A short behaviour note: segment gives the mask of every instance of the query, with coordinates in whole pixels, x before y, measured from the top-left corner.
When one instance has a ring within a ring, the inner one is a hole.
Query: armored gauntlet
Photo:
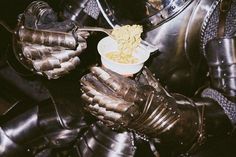
[[[178,152],[190,152],[203,143],[206,132],[209,134],[211,129],[207,128],[208,124],[204,124],[204,120],[207,116],[204,109],[210,108],[211,104],[216,105],[210,110],[214,113],[222,112],[222,109],[218,107],[212,100],[203,100],[196,102],[180,94],[169,94],[156,80],[145,67],[142,73],[134,80],[123,77],[107,69],[98,67],[92,67],[92,73],[85,75],[81,80],[83,92],[82,98],[89,104],[85,105],[85,109],[109,126],[114,127],[121,126],[129,130],[131,130],[142,136],[159,141],[167,147],[174,150],[178,150]],[[225,115],[218,115],[209,123],[213,123],[213,126],[229,120]]]
[[[40,1],[34,1],[27,7],[24,13],[19,16],[18,25],[15,31],[14,39],[13,44],[14,53],[19,62],[27,69],[41,75],[45,75],[49,79],[55,79],[60,77],[74,69],[80,62],[79,56],[83,50],[87,48],[86,38],[90,35],[86,32],[79,32],[76,30],[76,26],[74,22],[70,20],[66,20],[61,22],[58,21],[56,14],[52,9],[46,2]]]

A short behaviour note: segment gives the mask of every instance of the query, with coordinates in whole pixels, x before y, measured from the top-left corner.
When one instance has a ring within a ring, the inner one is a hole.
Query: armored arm
[[[19,156],[16,154],[26,155],[35,154],[42,150],[46,148],[57,148],[65,146],[69,144],[74,141],[77,137],[79,132],[85,125],[82,115],[77,109],[73,108],[73,112],[69,112],[72,108],[72,104],[63,102],[63,104],[58,103],[56,105],[55,102],[56,101],[48,100],[36,105],[30,109],[25,112],[18,114],[11,113],[11,110],[4,116],[8,118],[8,114],[13,114],[16,116],[14,118],[6,119],[2,122],[0,131],[1,133],[1,137],[0,141],[2,148],[0,152],[0,156]],[[22,103],[19,103],[14,107],[19,108],[26,104]],[[13,110],[18,110],[16,109],[11,109]],[[67,107],[63,107],[63,105]],[[75,116],[75,112],[77,113]]]
[[[74,70],[81,63],[79,56],[87,47],[87,42],[86,40],[89,35],[89,33],[85,31],[79,31],[77,28],[84,25],[92,25],[100,13],[97,7],[90,7],[97,3],[92,0],[86,0],[82,1],[65,1],[63,9],[57,14],[45,1],[35,1],[30,4],[23,13],[19,15],[18,23],[13,36],[13,52],[14,59],[8,58],[12,66],[17,70],[22,68],[27,69],[24,71],[46,76],[49,79],[56,79]],[[95,12],[96,8],[98,12]]]
[[[138,79],[141,85],[136,83],[132,80],[118,75],[112,72],[107,69],[94,67],[92,73],[82,78],[83,90],[85,93],[81,96],[90,104],[84,107],[109,126],[116,127],[122,126],[128,129],[133,130],[138,134],[147,138],[154,139],[166,147],[178,153],[192,153],[197,147],[201,145],[208,136],[216,136],[225,135],[231,131],[232,131],[233,121],[230,121],[230,115],[227,115],[224,109],[215,100],[208,98],[191,99],[179,94],[170,94],[156,81],[148,70],[143,70],[140,78]]]
[[[62,7],[63,17],[58,18],[56,13],[45,1],[33,1],[19,17],[18,25],[15,31],[13,47],[14,51],[9,57],[9,61],[16,71],[21,72],[22,67],[26,69],[29,72],[44,73],[49,78],[57,78],[75,68],[78,62],[78,55],[85,49],[87,45],[84,38],[83,34],[73,34],[72,31],[75,25],[79,25],[88,24],[92,18],[85,11],[88,1],[65,1]],[[72,99],[78,98],[79,95],[75,95],[76,91],[66,88],[67,89],[62,88],[68,86],[74,87],[74,83],[73,85],[65,83],[61,82],[55,85],[55,82],[48,82],[47,89],[51,92],[53,99],[38,104],[34,104],[32,108],[23,112],[17,114],[11,113],[13,111],[11,110],[22,111],[25,107],[24,103],[19,103],[1,118],[0,156],[24,156],[24,154],[34,154],[46,148],[62,147],[70,143],[76,139],[81,128],[85,126],[82,115],[80,111],[79,102],[71,102]],[[58,87],[53,92],[49,85]],[[66,93],[55,95],[55,91],[60,92],[60,90]],[[73,9],[81,11],[74,13],[71,9]],[[70,39],[71,43],[63,39]],[[34,66],[34,63],[39,63],[38,66]],[[77,18],[73,20],[72,16]],[[14,109],[18,107],[22,109]],[[65,98],[65,95],[70,96]],[[16,58],[16,60],[11,59]]]
[[[131,121],[130,124],[131,128],[142,134],[155,139],[160,142],[161,145],[172,150],[177,154],[182,153],[186,154],[193,153],[200,146],[205,142],[208,137],[216,136],[220,137],[226,135],[232,131],[233,126],[231,122],[223,109],[219,105],[216,101],[208,98],[200,98],[192,100],[182,95],[178,94],[174,94],[168,95],[160,93],[152,92],[149,97],[151,98],[149,101],[145,102],[145,106],[140,115]]]

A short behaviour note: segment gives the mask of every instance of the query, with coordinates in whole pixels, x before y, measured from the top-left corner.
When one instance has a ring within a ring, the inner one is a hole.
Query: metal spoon
[[[113,30],[114,29],[107,29],[99,27],[94,27],[84,26],[86,27],[81,27],[77,28],[77,31],[94,31],[103,32],[110,36],[111,36],[111,34]]]
[[[109,29],[98,27],[94,27],[84,26],[86,27],[81,27],[77,28],[77,31],[94,31],[103,32],[112,37],[111,32],[112,34],[113,29]],[[141,47],[145,49],[150,52],[150,53],[155,51],[159,49],[155,46],[143,40],[141,40]]]

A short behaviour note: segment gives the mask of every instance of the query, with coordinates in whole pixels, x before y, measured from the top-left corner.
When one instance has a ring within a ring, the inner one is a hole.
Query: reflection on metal
[[[236,93],[236,48],[235,50],[236,44],[236,38],[218,38],[211,40],[206,46],[206,58],[207,58],[210,70],[210,74],[212,81],[212,83],[213,87],[221,91],[233,101],[235,102],[236,101],[235,97]]]
[[[132,145],[132,133],[125,132],[121,133],[120,133],[113,131],[109,128],[106,127],[99,122],[93,125],[92,125],[90,129],[78,140],[78,144],[77,145],[79,153],[82,157],[98,157],[96,156],[103,157],[133,157],[135,152],[134,146],[133,148]]]
[[[112,6],[115,4],[112,2],[110,2],[106,0],[97,0],[99,8],[100,8],[103,15],[111,26],[113,27],[116,25],[121,25],[135,23],[142,24],[147,30],[153,29],[163,24],[179,14],[180,13],[190,4],[192,3],[192,0],[176,0],[172,1],[166,0],[160,2],[160,5],[156,3],[150,2],[140,2],[139,6],[141,6],[141,8],[135,8],[144,14],[143,15],[143,19],[136,20],[132,21],[129,21],[129,23],[124,23],[122,22],[126,21],[124,17],[119,16],[116,14],[118,9],[124,9],[122,8],[115,8],[118,6]],[[136,1],[132,3],[138,3]],[[138,6],[137,4],[133,6]]]

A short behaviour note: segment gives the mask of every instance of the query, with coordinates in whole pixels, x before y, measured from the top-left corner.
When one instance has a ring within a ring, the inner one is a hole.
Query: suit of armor
[[[34,101],[37,105],[33,105],[25,112],[14,114],[25,103],[19,102],[3,116],[0,132],[0,156],[16,156],[20,153],[30,156],[69,156],[90,157],[97,156],[106,157],[141,156],[145,153],[155,156],[188,156],[193,154],[211,138],[224,138],[232,133],[236,119],[236,108],[235,104],[236,82],[235,33],[236,29],[234,20],[236,1],[232,0],[202,0],[194,1],[190,0],[158,1],[131,1],[83,0],[73,0],[62,3],[63,9],[60,13],[61,20],[57,19],[55,13],[47,3],[39,1],[32,2],[20,17],[13,41],[13,52],[10,56],[9,63],[18,71],[26,75],[33,73],[46,76],[49,80],[40,77],[40,81],[43,85],[44,92],[43,101]],[[87,25],[100,25],[104,27],[113,27],[126,24],[139,24],[144,26],[143,39],[148,43],[147,47],[154,51],[142,71],[134,76],[133,79],[123,77],[103,67],[95,67],[91,69],[92,73],[88,73],[84,62],[91,56],[90,52],[82,53],[89,45],[88,32],[77,32],[75,28]],[[83,69],[77,71],[79,75],[70,75],[60,78],[64,74],[72,73],[77,69]],[[78,84],[81,77],[81,85]]]

